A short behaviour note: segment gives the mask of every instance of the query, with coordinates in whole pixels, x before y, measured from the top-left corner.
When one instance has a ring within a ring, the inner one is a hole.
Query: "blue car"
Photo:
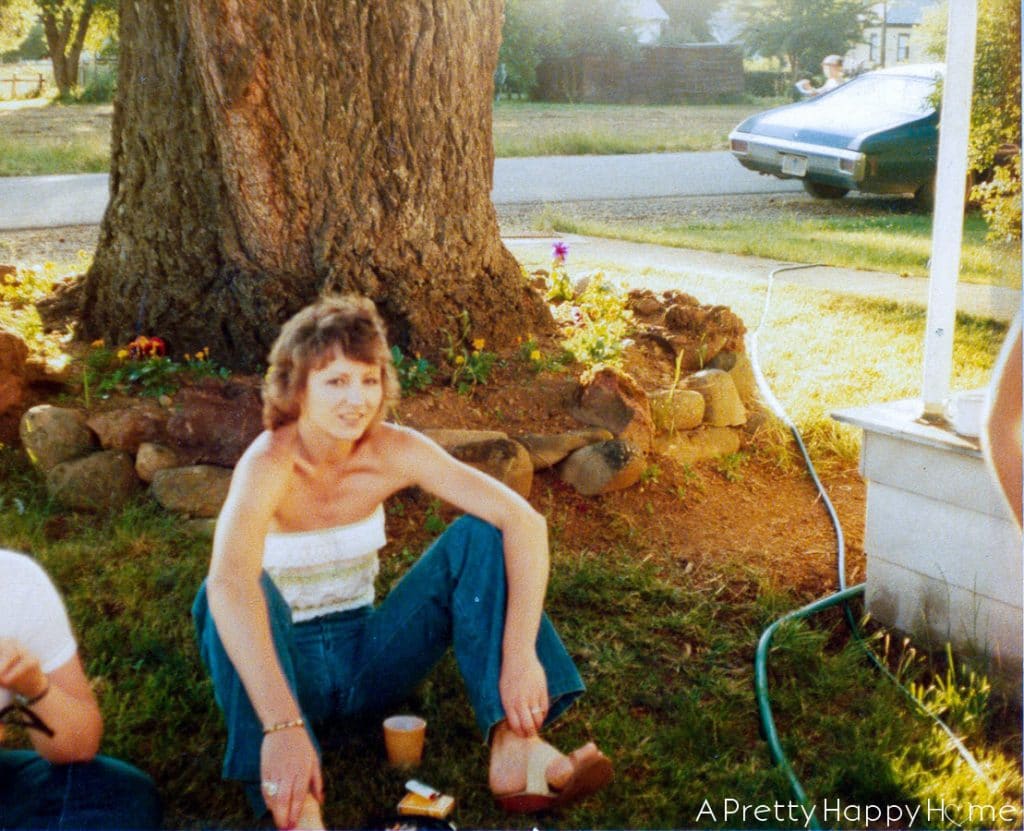
[[[737,126],[729,135],[731,152],[746,168],[782,178],[800,178],[806,191],[816,198],[838,199],[852,190],[881,194],[911,194],[922,207],[932,206],[937,155],[939,115],[934,104],[936,81],[943,76],[943,64],[906,65],[865,73],[821,95],[753,115]]]

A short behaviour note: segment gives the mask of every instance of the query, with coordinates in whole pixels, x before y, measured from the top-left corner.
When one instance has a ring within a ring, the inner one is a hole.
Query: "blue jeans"
[[[147,829],[160,828],[161,808],[155,785],[148,776],[130,765],[115,759],[99,756],[89,762],[62,765],[52,764],[35,752],[24,750],[0,750],[0,829]]]
[[[506,604],[506,582],[502,535],[495,527],[467,515],[454,522],[420,558],[381,603],[293,624],[290,609],[266,573],[261,578],[269,615],[271,633],[280,666],[306,720],[313,745],[320,751],[312,726],[330,720],[384,711],[403,701],[451,645],[482,735],[488,740],[491,729],[505,717],[498,689]],[[236,671],[224,649],[208,606],[205,583],[192,606],[201,655],[212,677],[217,702],[226,718],[228,741],[223,768],[224,778],[259,783],[262,727]],[[583,681],[545,614],[537,637],[537,655],[546,673],[550,707],[547,724],[559,716],[584,690]],[[258,813],[263,805],[257,785],[246,789]]]

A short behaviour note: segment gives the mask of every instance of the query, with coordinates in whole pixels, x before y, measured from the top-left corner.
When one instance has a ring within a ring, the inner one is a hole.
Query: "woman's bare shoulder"
[[[238,466],[257,475],[270,474],[277,475],[291,470],[298,453],[297,429],[293,423],[273,430],[266,430],[259,434],[246,450],[239,461]]]

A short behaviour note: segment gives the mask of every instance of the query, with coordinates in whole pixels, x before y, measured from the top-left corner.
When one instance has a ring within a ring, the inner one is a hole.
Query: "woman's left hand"
[[[528,738],[536,735],[543,724],[549,708],[546,676],[542,666],[535,653],[519,657],[504,657],[499,683],[499,690],[508,725],[515,734],[523,738]]]

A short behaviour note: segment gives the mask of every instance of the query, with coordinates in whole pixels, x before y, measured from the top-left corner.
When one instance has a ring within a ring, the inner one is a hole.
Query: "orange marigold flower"
[[[476,350],[482,350],[485,345],[485,339],[481,338],[473,339],[473,345]]]

